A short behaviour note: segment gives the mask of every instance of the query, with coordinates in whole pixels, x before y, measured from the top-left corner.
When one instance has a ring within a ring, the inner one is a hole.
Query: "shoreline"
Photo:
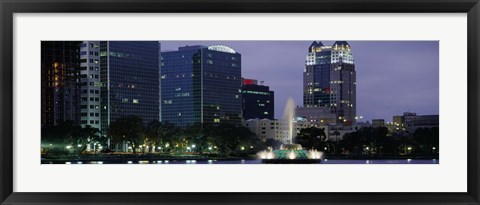
[[[41,161],[49,161],[53,162],[66,161],[103,161],[116,162],[139,161],[158,161],[165,160],[180,161],[187,160],[206,161],[210,160],[225,161],[250,160],[254,160],[258,159],[256,155],[234,156],[203,155],[199,154],[170,155],[169,155],[148,153],[149,154],[88,154],[53,156],[42,156]],[[429,160],[434,159],[439,160],[439,156],[394,156],[396,157],[388,156],[341,156],[325,156],[325,159],[332,160],[409,160]]]

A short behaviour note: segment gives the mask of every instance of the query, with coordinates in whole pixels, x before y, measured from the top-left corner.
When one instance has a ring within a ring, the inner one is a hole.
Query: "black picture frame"
[[[1,104],[0,109],[1,117],[0,134],[0,200],[1,204],[201,204],[345,204],[382,204],[386,203],[407,204],[480,204],[479,195],[479,131],[478,127],[479,107],[479,49],[480,45],[479,36],[479,20],[480,6],[478,0],[341,0],[231,0],[227,1],[217,0],[74,0],[0,0],[1,20],[0,46],[1,50],[0,60],[1,64],[0,80],[1,84],[0,94]],[[19,193],[13,192],[13,178],[14,174],[13,165],[13,108],[15,104],[13,100],[13,13],[60,13],[142,13],[163,12],[167,13],[210,12],[229,12],[248,13],[252,12],[279,13],[305,13],[310,12],[347,13],[412,13],[416,12],[437,13],[468,13],[468,18],[468,149],[468,191],[464,193]]]

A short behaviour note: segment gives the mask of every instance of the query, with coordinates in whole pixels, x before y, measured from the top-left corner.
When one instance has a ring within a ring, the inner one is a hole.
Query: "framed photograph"
[[[127,1],[1,1],[1,105],[0,204],[208,204],[212,203],[227,204],[332,204],[380,203],[423,204],[479,204],[478,99],[479,0],[394,1],[249,1]]]

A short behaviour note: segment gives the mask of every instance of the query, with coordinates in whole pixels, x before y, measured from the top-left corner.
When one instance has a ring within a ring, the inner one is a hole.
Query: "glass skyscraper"
[[[269,119],[274,120],[274,91],[270,90],[269,86],[261,85],[258,84],[257,80],[249,79],[243,79],[242,90],[242,114],[244,120],[253,119]]]
[[[350,45],[345,41],[337,41],[331,46],[326,46],[321,42],[314,41],[308,49],[303,77],[304,98],[304,107],[326,107],[330,108],[332,113],[337,114],[337,123],[350,124],[355,123],[356,109],[356,74],[354,61]]]
[[[120,117],[134,115],[142,118],[145,123],[155,120],[159,120],[160,115],[159,106],[160,89],[159,84],[160,48],[160,43],[157,41],[100,41],[100,81],[102,85],[100,94],[101,110],[101,121],[102,133],[104,134],[110,124]]]
[[[80,64],[80,56],[79,51],[80,41],[42,41],[41,44],[41,126],[54,126],[61,122],[69,120],[76,124],[80,124],[80,92],[79,88]]]
[[[161,79],[161,121],[172,123],[178,126],[185,126],[197,123],[228,123],[241,125],[241,54],[227,46],[221,45],[216,45],[212,46],[192,46],[180,47],[178,51],[162,52]]]

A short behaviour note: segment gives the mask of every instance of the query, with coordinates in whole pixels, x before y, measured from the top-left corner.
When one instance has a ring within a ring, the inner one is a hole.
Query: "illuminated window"
[[[133,103],[136,104],[140,103],[139,102],[139,100],[137,99],[133,99]]]

